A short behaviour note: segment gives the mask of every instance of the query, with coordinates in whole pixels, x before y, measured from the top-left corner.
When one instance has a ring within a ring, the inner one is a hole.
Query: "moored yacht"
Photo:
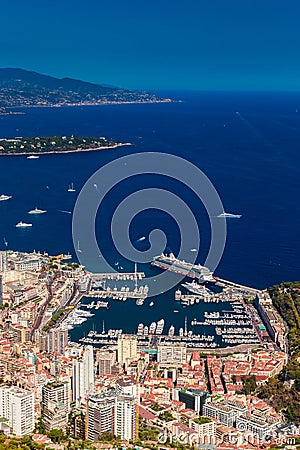
[[[164,319],[161,319],[157,322],[156,333],[157,334],[159,335],[162,334],[164,327],[164,323],[165,323]]]
[[[137,335],[142,335],[144,330],[144,324],[142,323],[141,322],[138,326],[137,331]]]
[[[207,290],[203,285],[199,284],[193,280],[192,282],[187,282],[182,284],[183,288],[184,287],[191,292],[196,294],[201,295],[207,294]]]
[[[156,322],[152,322],[150,325],[149,330],[149,334],[154,334],[156,327]]]
[[[168,334],[169,337],[173,337],[174,336],[175,328],[172,324],[169,329]]]

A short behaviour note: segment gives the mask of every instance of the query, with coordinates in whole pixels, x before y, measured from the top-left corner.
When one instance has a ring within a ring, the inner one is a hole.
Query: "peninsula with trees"
[[[56,153],[65,153],[102,150],[109,149],[132,144],[128,143],[115,142],[104,137],[95,137],[67,136],[47,136],[45,137],[21,137],[5,139],[6,138],[0,139],[0,155],[38,155]]]

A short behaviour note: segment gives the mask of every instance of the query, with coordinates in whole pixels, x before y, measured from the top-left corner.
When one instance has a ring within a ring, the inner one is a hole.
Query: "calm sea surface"
[[[4,240],[8,242],[9,248],[30,251],[35,249],[55,254],[69,251],[74,255],[71,231],[72,215],[60,211],[72,211],[78,193],[88,178],[103,165],[123,155],[147,151],[164,152],[181,156],[198,166],[213,182],[223,202],[225,211],[242,214],[242,219],[227,221],[228,229],[226,249],[215,274],[259,289],[284,280],[299,280],[300,258],[300,201],[300,94],[291,94],[167,93],[184,101],[170,104],[116,105],[93,107],[45,108],[26,109],[24,115],[0,116],[0,137],[51,135],[72,135],[105,136],[114,140],[131,141],[133,146],[98,152],[58,155],[46,155],[36,160],[28,160],[24,157],[1,157],[0,193],[13,195],[13,200],[0,203],[0,248],[4,249]],[[154,186],[172,190],[184,200],[195,213],[201,233],[201,245],[198,261],[204,262],[210,240],[210,227],[203,207],[189,190],[155,176],[148,175],[130,180],[113,189],[99,210],[96,223],[99,244],[106,258],[113,264],[117,262],[125,269],[132,270],[134,265],[117,254],[110,237],[110,220],[115,209],[122,199],[137,190]],[[174,303],[172,291],[154,299],[155,305],[150,309],[148,300],[141,308],[130,301],[112,304],[109,311],[98,311],[95,317],[73,331],[73,337],[77,338],[92,328],[93,320],[95,329],[102,330],[102,318],[106,328],[122,328],[126,331],[134,331],[139,322],[147,323],[164,317],[167,325],[183,326],[184,317],[201,319],[201,306],[183,308]],[[129,231],[133,243],[156,227],[163,229],[168,239],[167,247],[176,253],[179,247],[180,237],[177,225],[166,213],[151,210],[141,213],[133,221]],[[26,214],[36,206],[48,210],[47,214],[34,217]],[[34,222],[32,229],[16,229],[15,224],[21,220]],[[72,181],[76,185],[76,194],[67,193],[67,187]],[[134,244],[141,250],[148,248],[148,240]],[[152,276],[155,272],[146,265],[143,269]],[[228,308],[211,304],[205,309]],[[180,313],[172,313],[177,308]]]

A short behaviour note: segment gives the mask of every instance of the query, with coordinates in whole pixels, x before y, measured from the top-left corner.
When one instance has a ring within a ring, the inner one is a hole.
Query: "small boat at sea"
[[[21,221],[15,225],[17,226],[15,227],[22,228],[32,227],[32,224],[30,223],[26,223]]]
[[[154,306],[154,302],[152,300],[149,304],[150,307]]]
[[[43,210],[36,207],[35,209],[28,211],[28,214],[43,214],[47,212],[46,210]]]
[[[83,251],[80,249],[80,246],[79,239],[77,243],[77,247],[76,251],[80,253]]]
[[[4,201],[8,200],[12,198],[13,197],[9,195],[5,195],[3,194],[1,195],[0,196],[0,201]]]
[[[75,192],[76,192],[76,188],[75,190],[74,185],[72,182],[69,186],[67,191],[72,193]]]
[[[28,158],[26,159],[39,159],[39,156],[37,155],[31,155],[26,157]]]
[[[229,213],[224,212],[220,214],[216,217],[221,218],[237,218],[237,219],[242,217],[242,215]]]

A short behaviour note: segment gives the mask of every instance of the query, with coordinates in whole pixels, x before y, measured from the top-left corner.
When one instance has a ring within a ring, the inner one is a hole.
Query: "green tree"
[[[63,440],[64,436],[64,434],[62,430],[58,429],[52,429],[54,430],[50,430],[48,434],[49,438],[55,443],[59,443]]]

